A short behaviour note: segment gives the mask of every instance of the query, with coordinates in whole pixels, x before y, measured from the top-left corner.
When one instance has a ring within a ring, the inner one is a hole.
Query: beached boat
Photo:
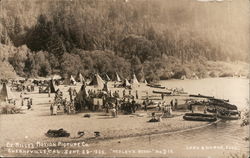
[[[184,120],[193,121],[207,121],[212,122],[217,120],[216,116],[214,115],[209,114],[195,113],[186,113],[183,117]]]
[[[153,91],[153,93],[162,94],[167,95],[171,95],[171,92],[164,91],[166,92],[162,91]]]
[[[206,98],[210,99],[211,98],[215,98],[212,96],[207,96],[199,94],[198,95],[190,94],[189,97],[193,97]]]
[[[154,88],[165,89],[165,87],[158,84],[147,84],[147,86]]]

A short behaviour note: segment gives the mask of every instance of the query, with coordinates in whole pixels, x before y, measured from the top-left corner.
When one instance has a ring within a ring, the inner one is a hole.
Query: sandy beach
[[[50,116],[50,105],[53,100],[54,94],[51,94],[51,97],[48,97],[48,94],[40,94],[36,92],[24,94],[26,95],[24,96],[33,98],[33,103],[32,110],[27,110],[25,105],[23,108],[24,109],[23,114],[17,114],[1,115],[1,126],[0,130],[1,136],[1,153],[6,153],[8,144],[15,143],[20,143],[24,144],[41,142],[48,143],[61,141],[64,142],[75,142],[84,141],[88,143],[104,140],[140,136],[177,131],[203,126],[208,124],[208,122],[201,122],[187,121],[183,120],[182,116],[185,112],[177,111],[172,112],[175,117],[169,118],[163,118],[161,122],[151,123],[147,122],[151,117],[152,110],[146,111],[142,110],[138,111],[134,114],[129,115],[119,114],[117,118],[113,118],[110,113],[100,112],[87,112],[67,115],[63,113],[63,110],[59,111],[58,115]],[[44,134],[50,129],[59,129],[62,128],[70,133],[70,137],[62,138],[49,138]],[[64,97],[68,98],[68,93],[66,92],[69,86],[62,86],[58,88],[64,92]],[[146,86],[141,86],[139,89],[139,95],[144,93]],[[85,131],[85,136],[78,138],[77,133],[80,131]],[[96,131],[100,132],[100,137],[96,138],[94,132]],[[90,118],[83,117],[86,113],[91,114]],[[151,88],[148,94],[152,94],[153,87]],[[166,101],[174,97],[165,97]],[[78,90],[81,86],[73,86]],[[160,112],[154,110],[155,114],[160,114]],[[19,93],[15,92],[15,95],[19,97]],[[138,102],[142,102],[140,95]],[[121,93],[123,89],[120,89],[119,93]],[[46,148],[46,146],[42,146],[42,148]]]

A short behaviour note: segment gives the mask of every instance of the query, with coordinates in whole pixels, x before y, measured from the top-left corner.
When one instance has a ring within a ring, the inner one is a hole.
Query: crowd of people
[[[83,84],[80,91],[78,93],[74,87],[70,87],[65,93],[69,92],[68,93],[69,98],[67,99],[66,95],[58,89],[55,93],[53,100],[51,103],[50,109],[51,115],[57,115],[59,111],[67,114],[74,114],[78,112],[89,111],[103,111],[107,113],[111,113],[113,117],[117,117],[118,113],[127,114],[132,114],[139,110],[143,110],[147,111],[149,105],[153,104],[153,101],[148,99],[144,100],[142,104],[138,103],[139,97],[138,90],[134,90],[130,89],[126,90],[125,88],[120,91],[119,90],[111,91],[107,87],[105,91],[101,90],[89,89],[86,92],[86,86],[87,85]],[[38,87],[39,92],[43,90],[44,85],[26,85],[23,83],[21,84],[22,90],[20,94],[21,102],[21,106],[26,105],[28,110],[32,109],[33,102],[32,98],[28,97],[24,97],[25,92],[31,92],[35,90],[35,87]],[[177,99],[171,100],[170,104],[164,103],[164,95],[160,97],[162,97],[162,102],[159,102],[158,105],[159,110],[166,114],[171,115],[172,111],[176,109],[178,103]],[[49,98],[51,97],[51,89],[48,84],[45,88]]]

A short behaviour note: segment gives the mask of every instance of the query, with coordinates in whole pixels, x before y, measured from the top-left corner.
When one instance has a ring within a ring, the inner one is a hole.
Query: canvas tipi
[[[119,86],[122,87],[126,87],[124,88],[128,87],[131,87],[131,85],[127,79],[124,79],[124,82]]]
[[[103,89],[104,87],[105,82],[103,80],[99,75],[100,74],[95,74],[95,76],[91,82],[90,81],[89,85],[96,86],[98,88]]]
[[[79,78],[79,82],[81,83],[85,82],[85,80],[81,73],[80,72],[78,76]]]
[[[135,85],[139,85],[139,83],[134,73],[133,75],[132,84]]]
[[[5,83],[3,83],[2,89],[0,91],[0,101],[5,101],[5,99],[9,99],[7,100],[11,99],[14,99],[14,96],[10,89],[10,87]]]
[[[120,77],[117,72],[116,74],[116,80],[117,82],[121,82],[121,78]]]
[[[76,84],[76,82],[73,76],[71,75],[70,79],[70,83],[74,85]]]

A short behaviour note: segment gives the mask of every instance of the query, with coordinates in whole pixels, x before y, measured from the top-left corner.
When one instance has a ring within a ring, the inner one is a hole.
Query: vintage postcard
[[[250,28],[250,5],[248,0],[0,0],[0,140],[0,157],[158,157],[181,158],[249,158],[249,76]]]

